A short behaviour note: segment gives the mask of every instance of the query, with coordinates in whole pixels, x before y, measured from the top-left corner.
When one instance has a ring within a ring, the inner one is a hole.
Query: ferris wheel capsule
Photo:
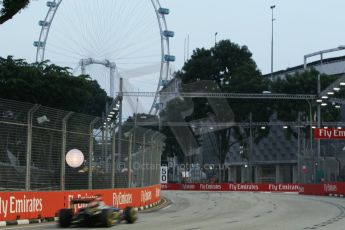
[[[175,33],[173,31],[165,30],[164,32],[163,30],[163,34],[166,38],[167,37],[171,38],[174,37]]]
[[[168,15],[170,12],[170,10],[166,8],[162,8],[162,7],[158,9],[158,12],[163,15]]]
[[[176,57],[172,55],[165,55],[164,58],[165,61],[168,62],[174,62],[176,59]]]
[[[43,27],[44,26],[45,27],[49,26],[49,22],[42,20],[40,20],[39,23],[39,25]]]
[[[57,5],[58,4],[54,1],[55,2],[51,1],[48,1],[46,5],[49,7],[56,7]]]
[[[33,45],[36,47],[43,47],[44,45],[44,43],[39,41],[34,41]]]

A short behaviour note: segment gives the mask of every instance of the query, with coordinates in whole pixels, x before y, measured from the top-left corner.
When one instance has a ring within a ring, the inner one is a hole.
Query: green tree
[[[278,79],[272,83],[272,90],[274,93],[293,94],[304,94],[317,95],[317,80],[319,72],[314,69],[303,72],[302,73],[298,72],[292,75],[286,75],[283,79]],[[317,104],[315,101],[299,100],[295,101],[287,100],[281,101],[275,101],[274,108],[277,114],[277,118],[282,121],[297,121],[299,112],[302,115],[301,119],[306,121],[310,121],[310,112],[312,112],[312,121],[316,122],[316,108]],[[322,121],[327,122],[331,122],[340,120],[340,110],[328,103],[328,106],[322,108]],[[330,76],[322,74],[320,77],[321,87],[321,91],[328,87],[328,86],[338,78],[338,76]],[[343,90],[334,95],[340,97],[345,94]],[[293,134],[295,137],[297,134],[293,132],[289,129],[288,135]],[[308,138],[309,136],[308,127],[304,131]]]
[[[100,116],[104,110],[106,102],[109,99],[104,91],[95,80],[91,80],[88,75],[73,76],[66,67],[61,67],[45,62],[38,64],[30,64],[22,59],[17,59],[10,56],[6,58],[0,58],[0,97],[3,98],[39,104],[50,107],[77,112],[93,115]]]
[[[0,25],[13,18],[14,14],[15,15],[23,9],[27,7],[30,2],[30,0],[3,0],[2,3],[2,8],[0,8]]]

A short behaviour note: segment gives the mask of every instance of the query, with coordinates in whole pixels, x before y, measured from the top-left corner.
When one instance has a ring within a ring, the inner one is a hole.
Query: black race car
[[[94,198],[80,199],[75,199],[71,200],[71,209],[61,209],[59,212],[59,221],[58,223],[61,228],[66,228],[72,226],[83,227],[87,227],[91,226],[96,227],[110,227],[125,220],[128,223],[133,223],[137,220],[138,216],[137,209],[131,207],[127,207],[123,210],[110,206],[106,206],[102,200],[100,196]],[[74,212],[74,206],[78,204],[84,204],[82,208],[78,211]]]

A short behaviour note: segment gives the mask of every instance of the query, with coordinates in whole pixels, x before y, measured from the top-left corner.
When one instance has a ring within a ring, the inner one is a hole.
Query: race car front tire
[[[61,209],[59,212],[59,226],[62,228],[66,228],[70,226],[73,216],[73,212],[72,209]]]
[[[137,214],[138,216],[137,211],[137,210],[132,207],[126,207],[124,210],[124,218],[126,221],[126,222],[131,224],[135,222],[138,219]]]
[[[116,222],[115,218],[114,220],[113,210],[111,209],[103,209],[100,215],[100,221],[103,227],[109,227],[113,226]]]

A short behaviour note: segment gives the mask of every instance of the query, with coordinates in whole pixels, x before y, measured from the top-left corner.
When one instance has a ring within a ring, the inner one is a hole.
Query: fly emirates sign
[[[41,212],[43,209],[43,200],[40,198],[31,197],[29,198],[24,195],[23,197],[9,196],[9,198],[7,199],[3,197],[0,196],[0,221],[4,218],[11,214],[31,213],[36,212]]]
[[[345,139],[345,129],[335,129],[331,128],[333,129],[314,129],[314,139]]]

